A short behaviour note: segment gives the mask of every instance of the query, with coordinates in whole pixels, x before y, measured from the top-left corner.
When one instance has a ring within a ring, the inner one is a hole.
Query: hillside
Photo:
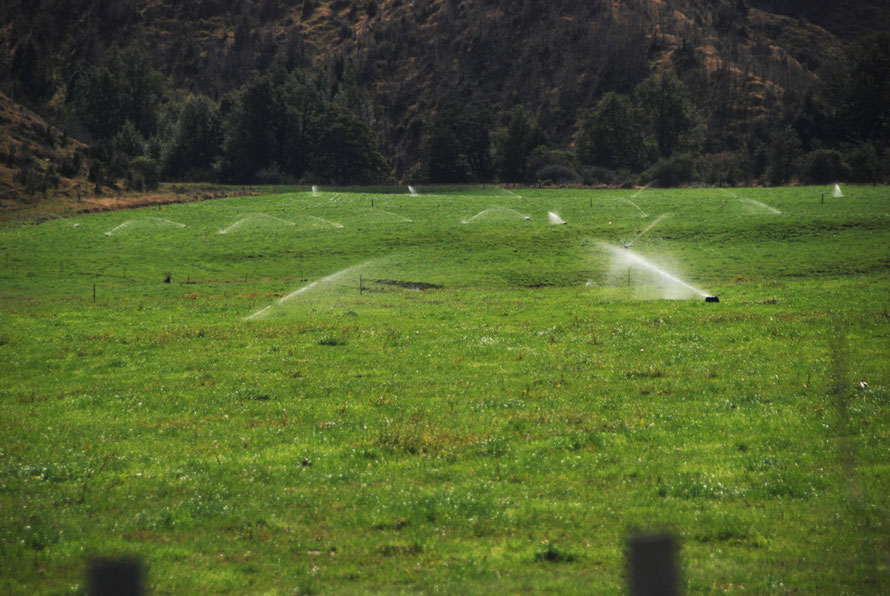
[[[73,139],[26,108],[14,103],[5,95],[0,92],[0,212],[21,204],[23,198],[30,198],[34,201],[52,196],[70,199],[81,196],[89,191],[84,151],[87,147],[82,143]]]
[[[748,3],[752,6],[781,15],[790,16],[805,22],[811,22],[827,30],[845,41],[852,42],[865,36],[890,30],[890,7],[885,0],[848,0],[844,2],[838,2],[834,0],[749,0]]]
[[[883,129],[876,139],[851,136],[843,124],[853,109],[836,74],[850,72],[850,45],[887,22],[890,8],[871,0],[856,1],[842,11],[829,3],[755,0],[591,2],[478,0],[411,2],[400,0],[246,0],[233,4],[215,0],[186,3],[171,0],[10,2],[1,10],[0,40],[7,51],[0,63],[3,91],[90,146],[111,142],[130,120],[128,152],[109,145],[94,154],[100,162],[118,158],[117,179],[137,153],[156,161],[166,177],[192,176],[242,182],[283,179],[352,182],[375,177],[434,181],[437,172],[451,172],[453,179],[507,179],[498,163],[497,146],[517,117],[535,132],[524,151],[522,180],[533,181],[541,165],[559,166],[588,182],[575,148],[581,117],[611,91],[628,97],[645,117],[639,91],[641,83],[666,72],[677,73],[688,115],[677,151],[699,156],[687,174],[702,178],[701,172],[718,167],[724,173],[705,182],[766,180],[771,153],[783,154],[785,145],[794,147],[795,159],[822,148],[850,150],[865,140],[876,145],[877,156],[887,143]],[[213,103],[204,110],[220,121],[210,137],[217,147],[189,166],[170,165],[184,108],[193,97],[206,97]],[[266,80],[279,95],[262,100],[270,106],[264,114],[251,116],[243,101],[245,90],[263,73],[286,73]],[[672,155],[654,149],[654,123],[642,122],[639,170]],[[382,154],[351,174],[330,164],[351,161],[371,141]],[[456,138],[452,168],[435,168],[439,139]],[[245,136],[264,146],[262,159],[246,162],[238,159]],[[278,130],[238,132],[250,119],[270,121],[289,121]],[[483,144],[493,162],[475,167]],[[127,99],[108,106],[108,88]],[[310,138],[328,138],[330,146],[312,148]],[[286,138],[300,138],[301,148],[285,147]],[[548,149],[531,156],[535,145]],[[343,142],[344,129],[354,136]]]

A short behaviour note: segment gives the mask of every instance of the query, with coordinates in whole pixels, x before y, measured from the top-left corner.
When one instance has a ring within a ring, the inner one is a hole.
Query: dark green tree
[[[76,111],[80,120],[89,133],[98,139],[107,139],[113,136],[116,131],[124,122],[122,105],[123,89],[123,83],[117,73],[113,73],[106,64],[91,66],[76,82],[74,90],[75,96],[74,100]]]
[[[697,116],[684,85],[672,70],[666,69],[652,74],[638,86],[635,93],[640,107],[645,117],[648,133],[654,138],[660,157],[668,157],[676,151],[688,148],[692,132],[697,122]]]
[[[437,113],[429,132],[428,167],[430,181],[437,183],[446,183],[465,182],[468,177],[468,165],[463,158],[458,136],[454,130],[453,121],[449,120],[443,113]]]
[[[608,168],[638,170],[645,166],[645,148],[642,131],[639,124],[641,117],[627,96],[610,91],[599,102],[595,110],[582,111],[576,136],[576,153],[580,164],[602,166]]]
[[[768,157],[768,163],[766,175],[768,183],[773,186],[783,185],[793,177],[795,161],[801,153],[801,143],[795,131],[787,126],[774,137],[767,153]]]
[[[847,103],[844,108],[846,119],[850,124],[853,132],[861,139],[872,141],[882,147],[890,146],[890,33],[882,33],[868,39],[851,50],[852,66],[847,77]]]
[[[90,67],[74,82],[74,104],[77,115],[90,134],[100,140],[109,139],[128,121],[132,122],[138,132],[145,138],[152,136],[156,131],[160,106],[166,91],[166,84],[162,75],[152,68],[148,55],[138,47],[133,46],[122,52],[114,50],[110,53],[104,63]]]
[[[29,38],[14,51],[12,58],[12,75],[19,83],[24,99],[37,103],[47,100],[51,95],[54,89],[52,63],[47,54],[47,48],[36,42],[33,38]]]
[[[145,156],[141,156],[132,160],[129,165],[128,174],[128,183],[131,188],[139,191],[156,189],[160,181],[160,168],[155,160]]]
[[[386,176],[386,161],[377,147],[369,128],[350,111],[335,105],[328,105],[324,111],[318,113],[312,124],[311,170],[314,175],[337,184],[366,184],[380,181]]]
[[[251,183],[261,173],[298,179],[307,174],[336,183],[364,183],[377,181],[385,176],[386,164],[368,127],[352,111],[341,105],[323,101],[315,88],[280,70],[253,78],[233,100],[226,122],[227,133],[221,171],[224,180],[241,183]]]
[[[117,131],[112,140],[112,147],[114,152],[129,158],[140,156],[144,153],[145,147],[145,140],[131,121],[127,120]]]
[[[223,178],[229,182],[242,183],[250,183],[259,171],[277,161],[279,145],[278,140],[286,111],[279,81],[274,81],[271,76],[260,76],[250,80],[235,101],[228,122],[228,130],[222,169]]]
[[[427,167],[430,180],[442,183],[491,180],[492,172],[490,130],[490,117],[486,111],[468,113],[463,106],[452,104],[439,109],[433,120],[428,133]]]
[[[850,166],[851,170],[851,181],[876,184],[883,178],[882,166],[880,156],[878,152],[872,144],[865,143],[856,147],[850,151],[847,157],[847,162]]]
[[[803,182],[810,184],[823,184],[833,182],[843,182],[849,180],[852,174],[850,166],[844,161],[843,157],[838,151],[821,149],[812,152],[806,156],[801,178]]]
[[[487,110],[479,110],[474,113],[465,117],[463,128],[462,143],[462,148],[469,167],[471,181],[488,181],[492,179],[494,172],[494,166],[492,160],[490,131],[492,123],[491,116]]]
[[[224,180],[241,183],[250,183],[261,170],[275,166],[282,175],[298,179],[313,168],[313,162],[329,164],[329,159],[317,156],[321,153],[331,154],[332,148],[320,145],[323,139],[330,140],[327,124],[342,121],[328,118],[330,110],[315,88],[279,69],[271,73],[253,78],[239,93],[223,104],[228,104],[224,118],[226,134],[225,147],[221,164],[221,174]],[[330,113],[349,112],[342,107]]]
[[[526,168],[526,161],[534,148],[545,143],[545,138],[534,117],[528,109],[520,105],[508,111],[506,115],[506,127],[500,131],[495,141],[495,164],[500,179],[505,182],[520,182],[529,177]]]
[[[184,107],[176,125],[173,140],[164,159],[164,171],[167,176],[178,178],[193,176],[208,177],[223,150],[223,133],[221,116],[217,104],[205,96],[199,95],[190,98]]]

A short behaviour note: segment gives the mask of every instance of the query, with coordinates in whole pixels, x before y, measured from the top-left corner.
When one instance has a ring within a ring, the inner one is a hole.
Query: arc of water
[[[217,232],[220,234],[226,234],[231,231],[240,227],[247,221],[257,219],[269,219],[291,226],[296,226],[295,222],[270,215],[261,213],[256,213],[254,214],[250,214],[245,216],[226,228]]]
[[[152,219],[162,222],[171,224],[176,226],[182,228],[186,227],[186,225],[178,222],[176,222],[166,218],[149,218]]]
[[[745,199],[741,199],[745,202],[753,205],[767,210],[774,214],[782,214],[781,211],[754,199],[747,198]]]
[[[187,225],[164,218],[152,217],[148,217],[141,219],[131,219],[124,222],[109,231],[105,232],[106,237],[112,235],[119,230],[132,226],[145,221],[152,221],[172,225],[181,228],[187,227],[185,226]]]
[[[509,190],[505,188],[501,188],[502,191],[516,198],[522,199],[522,196]]]
[[[129,226],[133,224],[134,220],[127,220],[110,230],[104,233],[106,236],[110,236],[119,230]]]
[[[413,220],[389,211],[384,210],[379,208],[375,208],[376,211],[379,211],[383,213],[388,214],[400,219],[401,220],[406,223],[413,223]]]
[[[656,180],[652,180],[642,188],[640,189],[630,197],[633,199],[637,198],[639,194],[646,190],[653,184],[657,181]]]
[[[641,213],[644,218],[649,218],[648,214],[644,211],[635,203],[630,199],[622,197],[623,200],[631,205],[637,209]]]
[[[321,284],[335,280],[369,263],[365,262],[339,271],[320,279],[310,283],[283,297],[275,302],[244,318],[244,320],[251,320],[260,316],[272,308],[285,303],[302,294],[309,291]]]
[[[309,219],[314,220],[336,228],[341,229],[344,227],[343,225],[317,216],[306,215],[302,217]]]
[[[515,210],[510,208],[498,206],[499,207],[491,207],[484,210],[478,213],[470,218],[466,220],[462,220],[462,223],[467,224],[480,217],[492,212],[497,211],[503,211],[511,213],[521,217],[526,220],[530,220],[530,217]]]
[[[552,212],[548,212],[548,220],[551,225],[560,225],[567,223],[559,217],[556,213]]]
[[[39,224],[48,222],[53,221],[62,221],[66,223],[75,227],[79,227],[79,224],[72,222],[67,218],[62,217],[56,214],[45,212],[41,212],[36,215],[39,217],[47,218],[37,222]]]
[[[688,289],[703,297],[710,297],[708,294],[658,267],[640,255],[628,249],[607,244],[603,245],[618,258],[626,260],[631,263],[648,270],[670,281]]]
[[[653,221],[644,229],[632,240],[624,244],[626,248],[634,244],[635,242],[649,231],[662,220],[670,214],[665,212]]]

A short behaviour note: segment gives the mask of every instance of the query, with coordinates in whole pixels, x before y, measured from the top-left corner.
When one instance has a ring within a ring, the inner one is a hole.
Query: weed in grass
[[[552,563],[575,563],[578,559],[577,555],[567,549],[559,547],[553,544],[548,542],[539,550],[535,554],[534,560],[537,562]]]

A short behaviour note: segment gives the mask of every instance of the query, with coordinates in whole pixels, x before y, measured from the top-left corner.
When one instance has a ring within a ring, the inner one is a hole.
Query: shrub
[[[743,177],[738,156],[731,153],[716,153],[702,155],[696,158],[693,165],[694,177],[696,181],[718,186],[734,186]]]
[[[851,150],[847,155],[846,161],[850,167],[850,181],[864,183],[878,183],[886,172],[882,172],[880,156],[872,144],[865,143]]]
[[[569,184],[577,181],[578,177],[577,173],[568,167],[560,164],[547,164],[536,171],[536,180],[539,182],[549,182],[557,184]]]
[[[835,150],[816,150],[804,156],[801,180],[809,184],[822,184],[850,180],[852,173],[851,168],[843,159],[840,153]]]
[[[254,178],[257,184],[264,185],[281,185],[289,182],[293,183],[293,180],[283,174],[279,165],[276,161],[267,167],[260,170],[255,174]]]
[[[596,185],[619,186],[631,185],[636,175],[627,170],[617,170],[596,166],[583,166],[581,169],[581,177],[583,184],[591,186]]]
[[[687,154],[679,154],[669,157],[660,159],[654,166],[641,175],[641,182],[645,184],[657,181],[657,185],[663,187],[678,186],[693,180],[693,160],[691,155]]]
[[[532,150],[526,162],[526,170],[533,173],[533,182],[546,182],[562,184],[577,182],[579,177],[574,165],[574,156],[571,152],[559,150],[550,149],[543,145],[539,145]]]
[[[158,187],[160,180],[160,169],[156,160],[144,156],[133,159],[130,163],[128,173],[128,180],[131,186],[138,190],[153,190]]]

